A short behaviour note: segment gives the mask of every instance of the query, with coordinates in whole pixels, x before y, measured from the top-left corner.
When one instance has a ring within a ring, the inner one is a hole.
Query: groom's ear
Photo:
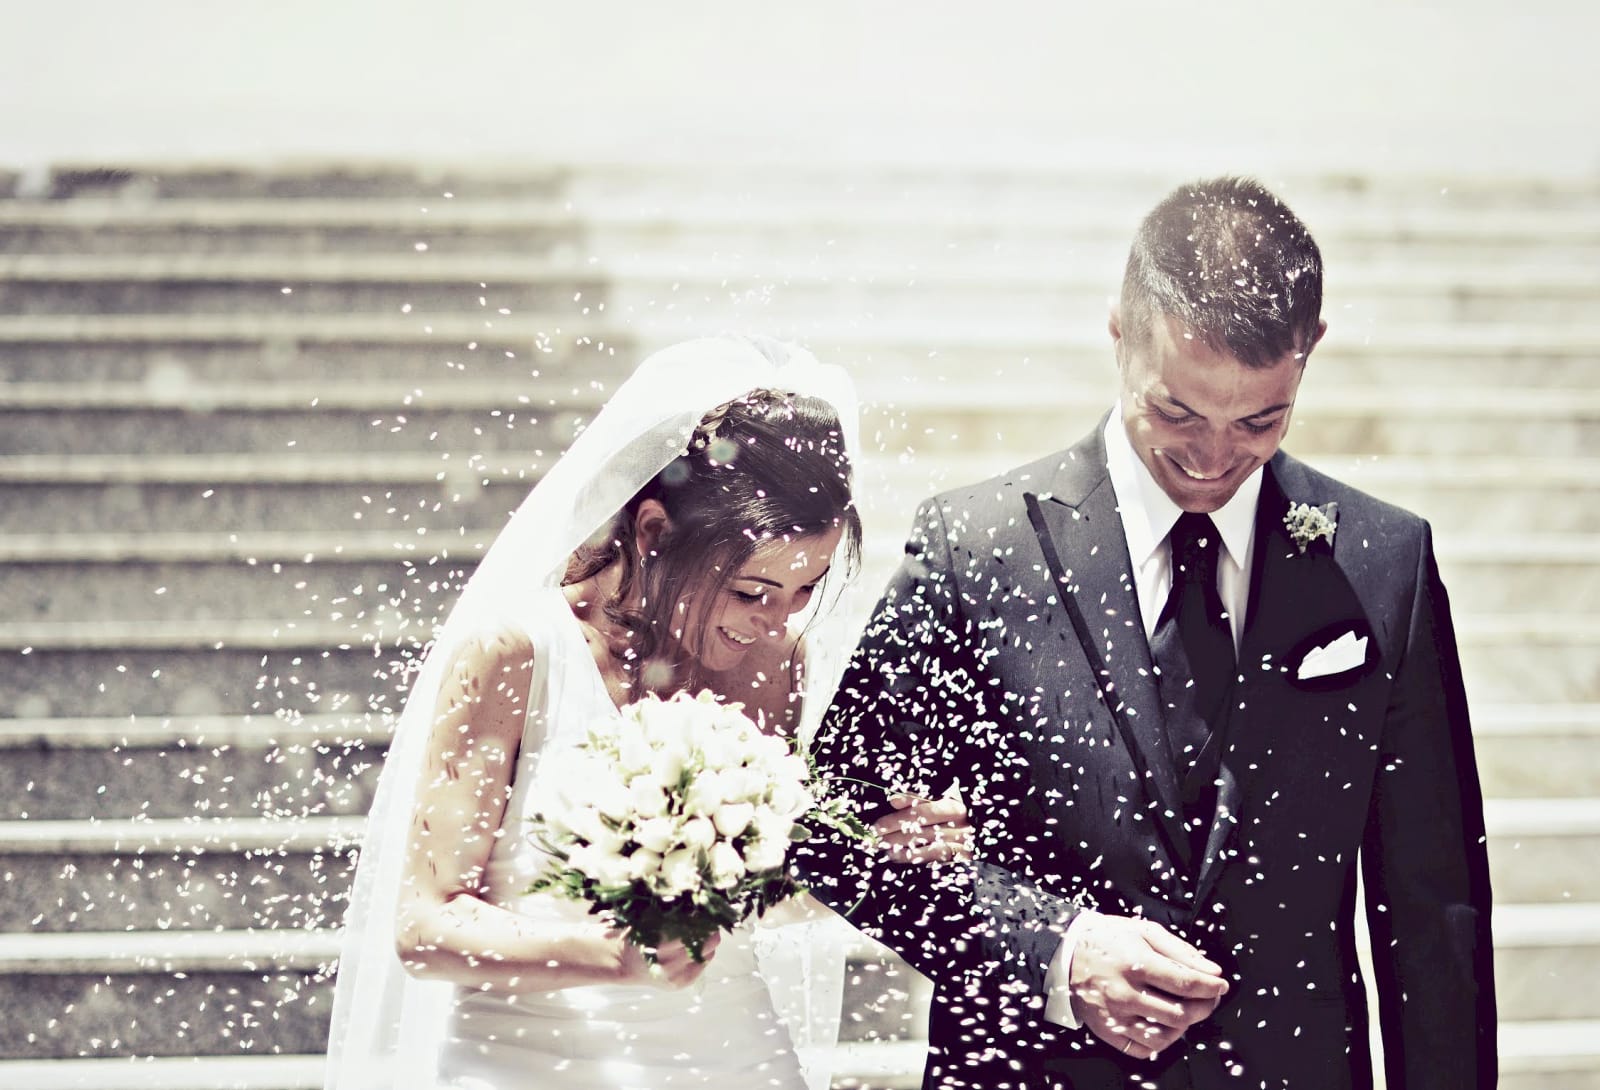
[[[643,558],[655,554],[663,536],[671,530],[671,521],[663,504],[657,499],[645,499],[639,504],[634,517],[634,547],[638,557]]]
[[[1119,372],[1123,369],[1124,358],[1122,352],[1123,342],[1123,334],[1120,307],[1120,302],[1113,300],[1109,306],[1107,324],[1107,328],[1112,340],[1114,356]]]

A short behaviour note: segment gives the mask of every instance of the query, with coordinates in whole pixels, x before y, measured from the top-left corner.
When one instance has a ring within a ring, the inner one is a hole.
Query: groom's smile
[[[1208,514],[1224,506],[1248,477],[1275,454],[1286,432],[1303,370],[1303,358],[1291,353],[1262,367],[1252,367],[1192,335],[1182,323],[1166,315],[1154,315],[1148,334],[1123,333],[1118,312],[1109,321],[1121,374],[1121,413],[1131,445],[1162,490],[1183,510]]]

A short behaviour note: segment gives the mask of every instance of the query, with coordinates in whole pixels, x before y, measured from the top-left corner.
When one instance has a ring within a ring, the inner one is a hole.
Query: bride
[[[843,372],[775,341],[720,338],[679,344],[647,359],[526,499],[476,571],[419,671],[383,772],[351,900],[335,998],[326,1081],[327,1090],[407,1088],[466,1090],[633,1090],[826,1086],[826,1070],[802,1063],[796,1044],[827,1044],[838,1013],[811,925],[748,924],[723,937],[701,964],[675,942],[654,951],[654,965],[620,931],[576,902],[524,893],[547,859],[527,833],[542,752],[574,740],[642,695],[708,689],[743,706],[768,731],[805,738],[828,697],[828,653],[849,647],[821,596],[852,573],[862,532],[851,498],[849,456],[855,437],[854,395]],[[879,824],[892,854],[913,861],[961,856],[965,815],[956,804],[899,800],[900,814]]]

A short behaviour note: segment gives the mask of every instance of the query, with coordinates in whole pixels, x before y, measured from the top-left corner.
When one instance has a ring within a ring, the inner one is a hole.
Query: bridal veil
[[[570,554],[611,519],[636,492],[683,451],[694,427],[706,411],[759,387],[823,398],[837,410],[850,456],[860,455],[854,387],[841,368],[821,364],[804,350],[765,339],[718,337],[680,343],[652,355],[624,382],[564,455],[529,493],[479,564],[418,667],[380,778],[349,902],[333,1006],[325,1090],[406,1090],[427,1085],[447,1014],[452,985],[406,975],[394,948],[395,913],[410,815],[414,811],[430,722],[444,669],[456,649],[473,634],[527,618],[540,590],[560,584]],[[827,1085],[826,1055],[836,1039],[844,944],[836,921],[766,928],[757,945],[764,975],[814,1087]],[[808,631],[807,688],[801,738],[808,739],[825,707],[854,636],[836,584]]]

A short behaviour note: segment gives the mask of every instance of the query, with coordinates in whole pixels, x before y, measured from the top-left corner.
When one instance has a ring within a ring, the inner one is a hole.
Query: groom
[[[1427,522],[1329,478],[1280,451],[1309,354],[1323,333],[1321,253],[1299,218],[1257,182],[1226,177],[1177,188],[1139,226],[1109,329],[1122,387],[1118,405],[1078,444],[981,484],[936,496],[919,509],[905,554],[849,666],[817,742],[824,770],[934,798],[959,783],[978,833],[974,864],[902,868],[839,843],[815,849],[812,889],[935,981],[924,1088],[1358,1088],[1372,1085],[1366,1001],[1355,950],[1357,862],[1364,880],[1388,1081],[1394,1090],[1463,1090],[1496,1084],[1495,1022],[1484,823],[1455,638]],[[859,788],[863,810],[882,802]]]

